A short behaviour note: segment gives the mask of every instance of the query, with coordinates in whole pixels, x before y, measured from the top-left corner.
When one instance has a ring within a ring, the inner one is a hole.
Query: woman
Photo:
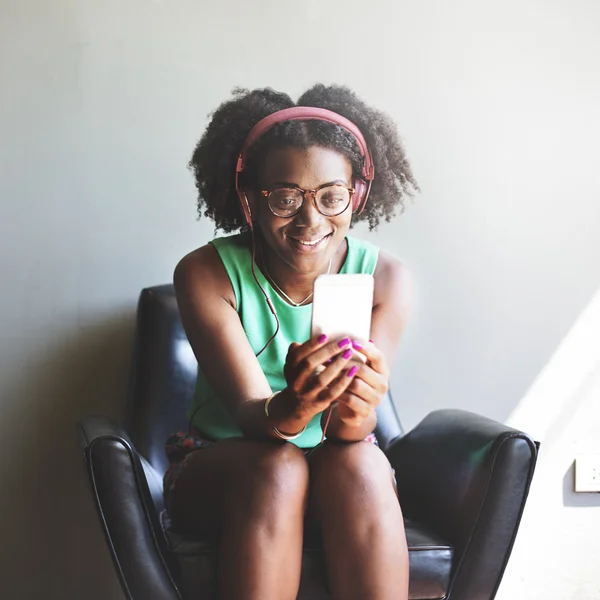
[[[295,103],[287,95],[268,89],[234,92],[234,98],[217,108],[189,163],[197,182],[199,211],[227,234],[242,229],[240,234],[217,239],[185,256],[175,268],[174,283],[183,324],[199,364],[198,382],[190,420],[190,433],[173,434],[166,445],[172,464],[165,477],[165,501],[175,527],[215,538],[219,548],[219,597],[223,600],[294,600],[298,594],[304,530],[322,532],[330,593],[335,600],[399,600],[408,596],[408,555],[401,511],[389,462],[373,441],[377,406],[387,390],[389,373],[409,312],[412,286],[407,268],[374,246],[346,235],[352,222],[366,219],[373,230],[383,216],[387,221],[417,187],[394,126],[387,116],[365,105],[347,87],[315,85]],[[324,272],[362,272],[374,274],[371,340],[309,338],[312,290],[315,277]],[[367,363],[351,361],[354,352],[362,352]],[[314,369],[325,366],[317,377]]]

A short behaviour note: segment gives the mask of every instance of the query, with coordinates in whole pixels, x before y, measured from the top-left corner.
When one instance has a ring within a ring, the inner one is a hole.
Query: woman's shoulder
[[[213,239],[208,245],[211,245],[219,251],[247,252],[250,246],[250,237],[248,233],[238,233],[236,234],[218,237]]]
[[[211,296],[216,295],[226,299],[234,308],[236,303],[230,279],[223,262],[223,254],[243,247],[243,241],[238,238],[242,236],[228,236],[214,239],[210,242],[186,254],[177,264],[174,271],[173,278],[176,294]]]
[[[215,238],[206,244],[186,254],[179,262],[176,267],[175,271],[201,271],[223,270],[223,262],[222,257],[224,254],[241,253],[248,253],[248,243],[244,234],[236,234],[234,235],[219,237]]]
[[[376,268],[374,274],[375,285],[374,292],[374,304],[378,304],[386,301],[391,301],[401,306],[408,306],[412,301],[414,290],[414,283],[412,275],[408,267],[397,258],[390,253],[380,250]]]
[[[382,274],[395,277],[406,276],[409,272],[408,267],[395,256],[389,252],[379,249],[378,263],[375,274]]]

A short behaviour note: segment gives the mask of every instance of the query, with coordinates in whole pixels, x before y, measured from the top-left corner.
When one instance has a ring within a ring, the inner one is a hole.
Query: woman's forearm
[[[307,414],[300,410],[291,393],[287,389],[274,396],[269,405],[269,418],[265,413],[265,399],[249,400],[241,404],[236,415],[238,424],[245,437],[256,439],[281,439],[274,432],[274,427],[284,434],[293,435],[301,431],[310,422],[314,415]],[[377,421],[376,412],[373,410],[360,426],[352,426],[345,423],[340,419],[337,409],[337,402],[331,409],[332,413],[327,426],[326,437],[331,440],[350,442],[360,441],[366,438],[375,428]],[[329,413],[327,409],[321,416],[321,428],[325,427]]]
[[[331,440],[338,441],[352,442],[364,440],[374,429],[377,423],[377,417],[374,409],[360,426],[352,426],[348,425],[341,420],[338,414],[336,402],[331,409],[332,413],[327,426],[326,434],[326,438]],[[329,410],[326,410],[321,417],[321,427],[325,428],[327,421]]]
[[[269,417],[265,413],[265,405],[266,399],[249,400],[241,404],[237,411],[236,420],[245,437],[256,439],[281,439],[274,432],[274,427],[284,434],[293,435],[301,431],[310,421],[313,416],[302,413],[286,389],[274,396],[269,404]]]

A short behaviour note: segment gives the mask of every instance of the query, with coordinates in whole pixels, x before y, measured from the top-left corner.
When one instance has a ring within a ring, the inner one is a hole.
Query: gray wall
[[[194,189],[185,164],[210,111],[236,86],[271,86],[297,95],[315,81],[346,83],[397,119],[423,192],[401,218],[366,236],[403,259],[413,272],[418,286],[417,306],[394,371],[392,386],[406,428],[438,407],[464,407],[504,421],[512,414],[600,284],[600,184],[597,176],[600,92],[600,5],[592,0],[421,1],[221,2],[114,0],[0,0],[0,294],[0,502],[2,551],[0,593],[14,598],[120,598],[85,484],[74,428],[75,419],[91,411],[119,417],[126,383],[135,303],[141,287],[169,281],[177,258],[213,236],[211,223],[195,221]],[[552,583],[529,582],[517,563],[509,575],[526,598],[535,590],[559,600]],[[581,524],[570,543],[589,548],[595,543],[583,531],[590,506],[576,507]],[[579,580],[575,562],[563,581]],[[579,598],[600,592],[581,585]]]

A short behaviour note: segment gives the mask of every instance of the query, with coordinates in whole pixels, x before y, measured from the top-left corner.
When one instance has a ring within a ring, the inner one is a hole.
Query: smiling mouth
[[[300,244],[304,246],[311,247],[313,247],[317,245],[330,235],[331,234],[327,234],[325,235],[320,237],[313,240],[304,240],[290,236],[293,240]]]

